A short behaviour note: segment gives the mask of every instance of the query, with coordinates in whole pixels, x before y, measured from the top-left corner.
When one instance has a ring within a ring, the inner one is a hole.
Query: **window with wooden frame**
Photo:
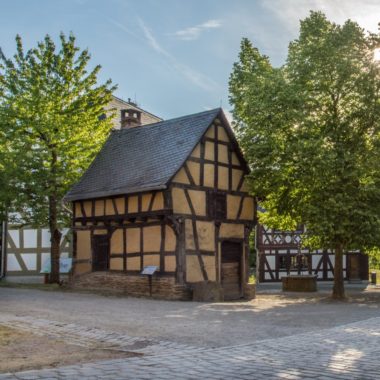
[[[227,202],[226,198],[226,194],[219,192],[209,191],[207,194],[207,213],[208,217],[218,220],[221,220],[226,219]]]

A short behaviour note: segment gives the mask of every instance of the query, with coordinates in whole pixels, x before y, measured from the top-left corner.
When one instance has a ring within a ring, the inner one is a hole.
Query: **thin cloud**
[[[169,53],[164,50],[157,41],[155,37],[153,36],[152,32],[139,17],[138,19],[139,25],[143,32],[145,37],[149,44],[154,50],[163,55],[167,57],[169,56]]]
[[[108,21],[123,31],[129,34],[135,38],[141,41],[143,41],[143,38],[138,34],[134,32],[130,29],[128,28],[124,25],[112,18],[108,17]]]
[[[185,65],[180,62],[172,55],[161,46],[153,34],[150,28],[139,17],[138,21],[140,26],[144,34],[146,40],[153,50],[155,51],[165,58],[168,64],[183,76],[194,84],[203,89],[210,92],[221,89],[218,84],[202,74]]]
[[[200,24],[199,24],[195,26],[189,27],[185,29],[177,31],[173,34],[176,37],[181,40],[189,41],[198,39],[203,32],[208,30],[211,29],[219,28],[222,26],[222,22],[219,20],[212,19]]]

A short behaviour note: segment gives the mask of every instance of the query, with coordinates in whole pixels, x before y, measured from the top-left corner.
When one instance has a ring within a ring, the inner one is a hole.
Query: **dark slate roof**
[[[122,194],[127,194],[151,190],[164,189],[170,180],[182,166],[194,148],[213,121],[220,114],[224,120],[223,111],[219,108],[212,110],[138,127],[113,131],[98,155],[79,181],[71,189],[65,196],[66,201],[86,199]]]

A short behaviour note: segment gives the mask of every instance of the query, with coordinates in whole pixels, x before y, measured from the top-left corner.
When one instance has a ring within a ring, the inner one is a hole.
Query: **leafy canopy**
[[[265,221],[278,226],[295,227],[299,222],[306,225],[310,244],[325,248],[332,248],[339,245],[347,249],[379,246],[380,240],[380,63],[373,60],[374,50],[380,46],[380,34],[367,34],[356,23],[349,20],[341,26],[331,22],[321,12],[311,12],[308,18],[301,22],[299,38],[290,43],[286,63],[280,68],[273,67],[267,57],[259,52],[247,38],[242,40],[239,61],[234,65],[230,80],[230,97],[239,138],[252,170],[249,176],[249,182],[252,193],[262,200],[267,211]]]
[[[20,35],[16,37],[17,51],[13,58],[8,60],[0,49],[0,177],[2,185],[0,189],[0,203],[3,209],[18,212],[26,222],[37,225],[47,225],[49,221],[49,210],[57,213],[56,217],[60,225],[67,225],[67,212],[62,203],[62,198],[72,184],[77,181],[107,137],[111,127],[109,119],[103,118],[104,108],[110,102],[113,89],[110,80],[101,85],[96,84],[100,65],[88,72],[87,68],[90,58],[89,52],[85,50],[81,51],[75,44],[75,36],[60,35],[60,46],[58,50],[48,34],[43,41],[25,53]]]

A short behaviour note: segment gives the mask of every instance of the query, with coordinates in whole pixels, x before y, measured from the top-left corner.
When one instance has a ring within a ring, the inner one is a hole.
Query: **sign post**
[[[152,297],[152,278],[153,274],[157,271],[158,267],[156,266],[146,266],[141,273],[141,275],[145,275],[148,276],[148,280],[149,286],[150,297]]]

